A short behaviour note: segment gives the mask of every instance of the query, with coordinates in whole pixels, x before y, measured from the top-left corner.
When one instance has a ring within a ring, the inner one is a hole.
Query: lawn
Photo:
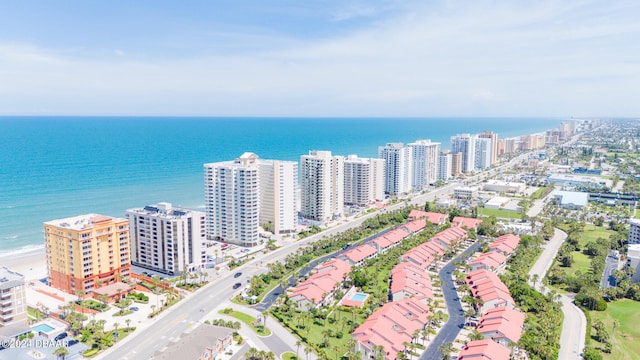
[[[508,218],[517,219],[521,218],[521,214],[518,212],[509,210],[495,209],[482,208],[478,208],[477,213],[478,211],[478,215],[493,216],[497,217],[498,218]]]
[[[595,240],[599,238],[603,238],[608,239],[610,235],[614,234],[615,232],[607,229],[603,227],[599,227],[594,225],[585,225],[583,235],[581,239],[580,246],[582,247],[590,241]]]
[[[293,360],[297,359],[296,354],[292,352],[286,352],[282,354],[281,357],[282,360]]]
[[[604,359],[611,360],[640,360],[640,325],[640,302],[625,299],[609,303],[606,311],[602,312],[593,311],[590,313],[593,320],[599,319],[603,321],[605,325],[610,331],[613,350],[611,354],[604,354]],[[596,340],[592,340],[591,344],[597,347],[603,347]],[[614,331],[613,326],[614,319],[619,325]],[[593,329],[591,333],[596,333]]]
[[[226,314],[231,316],[243,322],[254,330],[258,335],[265,336],[271,336],[271,331],[267,328],[261,325],[257,326],[253,324],[256,322],[256,318],[244,313],[237,311],[233,311]],[[222,310],[220,313],[225,314]]]
[[[567,275],[575,275],[576,272],[579,271],[582,273],[589,272],[591,269],[591,257],[581,252],[572,252],[573,263],[571,268],[567,268]]]

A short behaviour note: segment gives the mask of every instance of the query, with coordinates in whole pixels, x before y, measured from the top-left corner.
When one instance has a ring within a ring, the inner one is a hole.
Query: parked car
[[[240,283],[236,283],[233,285],[233,289],[239,289],[237,288],[241,287],[242,284]]]
[[[59,334],[54,337],[54,341],[59,341],[67,337],[68,336],[66,332],[62,332],[64,333]]]
[[[139,308],[137,307],[131,307],[129,308],[131,311],[135,311],[134,312],[139,310]]]
[[[78,343],[79,343],[79,341],[75,339],[72,339],[68,341],[66,345],[68,347],[72,346]]]
[[[234,274],[234,278],[237,278],[241,276],[243,274],[240,272],[238,272]]]

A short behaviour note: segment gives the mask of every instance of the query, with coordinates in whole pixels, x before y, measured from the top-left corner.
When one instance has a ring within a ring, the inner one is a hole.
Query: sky
[[[231,0],[139,1],[56,0],[5,1],[0,8],[0,115],[155,115],[178,116],[336,116],[423,117],[460,116],[499,117],[515,116],[640,117],[640,1],[634,0],[418,0]]]

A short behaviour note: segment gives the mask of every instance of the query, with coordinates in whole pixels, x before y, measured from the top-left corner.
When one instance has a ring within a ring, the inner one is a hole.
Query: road
[[[155,352],[168,346],[185,332],[203,320],[203,315],[210,312],[223,302],[241,291],[230,288],[237,281],[230,272],[215,279],[210,283],[152,320],[132,325],[139,327],[136,331],[97,357],[97,359],[117,360],[126,359],[151,359]],[[268,271],[263,264],[282,260],[289,254],[304,246],[325,236],[330,237],[351,228],[360,226],[364,221],[377,215],[376,211],[335,226],[305,239],[287,244],[276,250],[264,255],[258,254],[255,258],[235,270],[243,272],[243,276],[252,276]],[[388,207],[385,211],[392,211],[402,208],[408,203],[418,205],[449,194],[461,184],[452,183],[424,194],[414,196],[410,202],[402,202]],[[470,177],[466,179],[466,183],[472,183],[494,175],[514,165],[527,155],[522,153],[506,164],[500,166]],[[130,343],[136,346],[126,346]]]
[[[464,314],[456,289],[452,275],[455,269],[454,260],[445,265],[439,273],[439,277],[443,282],[442,288],[449,315],[448,321],[440,330],[437,335],[419,358],[421,360],[441,360],[441,355],[440,346],[448,342],[453,342],[456,338],[458,334],[464,326],[465,321]],[[476,242],[467,249],[461,254],[456,257],[456,260],[465,258],[479,249],[481,242]]]
[[[566,295],[560,295],[561,307],[564,317],[560,341],[559,360],[570,360],[581,359],[581,353],[585,346],[586,326],[586,319],[585,315],[578,307],[574,305],[572,298]],[[542,293],[546,295],[549,291],[542,281],[556,257],[558,250],[567,237],[566,233],[556,228],[554,234],[546,245],[540,257],[532,267],[529,273],[529,283]],[[532,279],[534,275],[538,275],[538,280],[534,285]]]

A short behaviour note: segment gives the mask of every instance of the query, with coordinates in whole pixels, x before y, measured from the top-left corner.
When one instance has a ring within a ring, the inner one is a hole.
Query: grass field
[[[519,212],[507,210],[495,209],[482,208],[478,208],[478,215],[493,216],[497,218],[510,218],[517,219],[521,218],[521,214]]]
[[[580,252],[572,252],[573,263],[571,268],[567,268],[567,275],[575,275],[576,272],[579,271],[582,273],[589,272],[591,269],[591,257]]]
[[[598,319],[603,321],[607,329],[611,329],[610,332],[613,349],[611,354],[604,354],[604,359],[609,360],[640,360],[640,320],[640,302],[625,299],[616,301],[608,304],[607,310],[603,312],[591,311],[591,316],[594,321]],[[592,340],[591,344],[596,347],[603,347],[596,340]],[[614,319],[619,325],[614,331],[613,326]],[[593,329],[591,333],[596,333]]]
[[[261,325],[257,326],[254,325],[256,319],[250,315],[237,311],[233,311],[227,315],[229,315],[243,322],[250,327],[259,335],[263,336],[267,336],[271,335],[271,331],[267,328]],[[220,313],[224,313],[221,310]]]
[[[616,232],[609,230],[604,227],[600,227],[593,225],[585,225],[583,235],[580,244],[581,248],[590,241],[595,240],[599,238],[603,238],[608,239],[610,235],[614,234]]]

